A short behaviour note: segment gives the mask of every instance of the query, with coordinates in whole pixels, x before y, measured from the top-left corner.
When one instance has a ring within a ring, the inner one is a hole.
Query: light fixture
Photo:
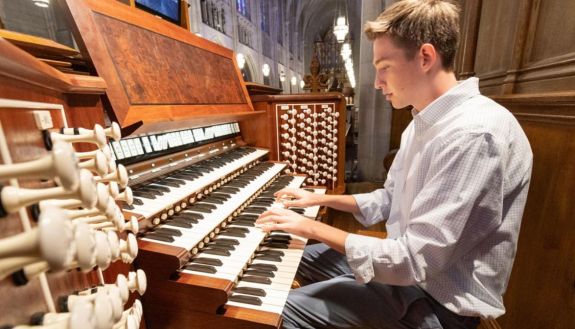
[[[300,88],[303,89],[305,85],[305,82],[302,80],[300,80]]]
[[[36,6],[40,7],[45,8],[49,7],[50,3],[50,0],[33,0],[33,2]]]
[[[281,82],[284,82],[286,78],[285,73],[283,71],[280,73],[280,77],[279,78]]]
[[[265,77],[268,77],[270,73],[270,66],[266,63],[264,63],[262,67],[262,72]]]
[[[344,61],[349,58],[351,57],[351,53],[352,53],[350,44],[347,42],[343,44],[341,50],[341,55]]]
[[[345,39],[346,36],[349,31],[349,27],[347,24],[345,16],[341,16],[337,18],[336,23],[333,29],[333,32],[336,37],[338,43],[342,43]]]
[[[236,60],[239,68],[242,69],[244,68],[246,61],[245,56],[241,53],[237,53],[236,56]]]
[[[294,87],[297,83],[297,78],[294,76],[292,76],[291,79],[291,83]]]

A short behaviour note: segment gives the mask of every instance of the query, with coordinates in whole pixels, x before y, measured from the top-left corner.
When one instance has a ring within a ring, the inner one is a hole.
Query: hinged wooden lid
[[[232,51],[195,35],[175,25],[142,11],[112,0],[58,0],[71,22],[80,50],[98,74],[107,82],[108,88],[106,94],[111,107],[110,116],[124,128],[131,126],[138,132],[175,129],[203,124],[212,124],[232,121],[253,113],[253,108]]]

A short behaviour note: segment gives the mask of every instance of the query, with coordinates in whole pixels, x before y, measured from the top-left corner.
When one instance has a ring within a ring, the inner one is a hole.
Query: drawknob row
[[[0,240],[0,280],[11,275],[14,282],[19,285],[25,284],[42,273],[64,271],[76,269],[87,272],[97,268],[105,271],[115,260],[130,263],[138,256],[138,245],[135,235],[139,229],[138,220],[134,217],[127,219],[116,202],[121,201],[131,205],[134,194],[128,184],[128,172],[123,165],[115,163],[106,139],[121,140],[120,126],[115,123],[106,129],[96,124],[93,129],[75,128],[64,128],[57,132],[43,131],[43,137],[49,153],[41,158],[19,163],[0,165],[0,182],[15,179],[33,179],[52,180],[56,186],[42,189],[24,188],[11,185],[0,185],[0,219],[29,206],[37,225],[27,231]],[[128,278],[119,274],[116,284],[109,284],[62,299],[61,312],[37,315],[31,325],[5,326],[0,328],[93,328],[97,329],[120,328],[138,329],[142,315],[142,305],[137,299],[129,309],[123,309],[131,292],[144,293],[147,285],[144,271],[129,272]],[[72,143],[87,143],[95,145],[98,149],[82,152],[75,152]]]

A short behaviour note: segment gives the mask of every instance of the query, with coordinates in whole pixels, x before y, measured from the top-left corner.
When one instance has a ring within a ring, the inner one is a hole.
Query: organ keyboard
[[[238,138],[205,144],[197,149],[184,150],[151,160],[146,163],[136,163],[127,166],[133,198],[133,204],[123,203],[125,213],[139,218],[145,229],[140,232],[137,265],[146,271],[151,279],[148,291],[149,298],[144,299],[144,309],[154,309],[145,313],[149,327],[168,326],[164,321],[177,321],[182,314],[195,313],[194,323],[226,318],[224,310],[229,309],[229,315],[242,310],[265,315],[273,328],[279,326],[283,307],[297,268],[306,241],[300,237],[277,232],[267,235],[253,223],[264,210],[283,205],[274,201],[273,193],[283,187],[300,187],[305,181],[305,175],[287,176],[281,174],[287,167],[286,163],[261,161],[269,152],[263,149],[240,146]],[[253,315],[246,318],[228,316],[228,320],[244,322],[246,326],[261,325],[255,322],[258,317]],[[318,207],[294,210],[312,218],[317,217]],[[185,300],[176,298],[170,292],[175,290],[185,294]],[[154,311],[168,306],[171,311],[158,314]],[[322,187],[317,193],[326,193]],[[153,135],[147,139],[156,139]]]

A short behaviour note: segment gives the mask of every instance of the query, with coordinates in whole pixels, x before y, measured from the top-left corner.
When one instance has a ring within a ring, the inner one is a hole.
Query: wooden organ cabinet
[[[232,52],[149,14],[116,1],[88,0],[57,0],[56,4],[68,19],[81,53],[94,77],[63,74],[0,38],[0,177],[2,181],[0,218],[0,326],[11,328],[137,328],[140,324],[148,328],[280,328],[282,311],[307,240],[281,232],[265,233],[253,224],[262,211],[281,206],[272,195],[281,188],[305,186],[314,193],[343,190],[342,97],[335,95],[319,98],[290,99],[287,111],[280,105],[276,123],[290,135],[302,123],[313,123],[305,143],[281,140],[281,129],[254,139],[253,129],[268,129],[271,112],[254,110]],[[292,156],[292,145],[321,145],[309,164]],[[311,218],[317,218],[319,207],[291,209]],[[330,165],[322,168],[318,162],[325,158]]]
[[[251,99],[255,110],[265,114],[249,122],[242,122],[241,126],[246,142],[270,149],[270,157],[275,160],[289,162],[289,167],[288,171],[307,175],[304,185],[317,186],[323,186],[327,188],[329,193],[340,194],[345,193],[345,108],[346,104],[345,97],[339,93],[297,94],[295,95],[254,95]]]
[[[141,322],[142,306],[138,298],[146,290],[146,277],[143,271],[131,271],[129,264],[136,258],[138,249],[135,235],[138,231],[138,221],[124,217],[116,201],[125,198],[125,194],[115,193],[118,186],[127,186],[125,169],[112,160],[110,151],[106,144],[109,137],[120,141],[120,127],[115,124],[104,130],[104,120],[100,97],[106,91],[106,84],[102,78],[63,74],[0,38],[0,310],[0,326],[6,328],[137,328]]]

